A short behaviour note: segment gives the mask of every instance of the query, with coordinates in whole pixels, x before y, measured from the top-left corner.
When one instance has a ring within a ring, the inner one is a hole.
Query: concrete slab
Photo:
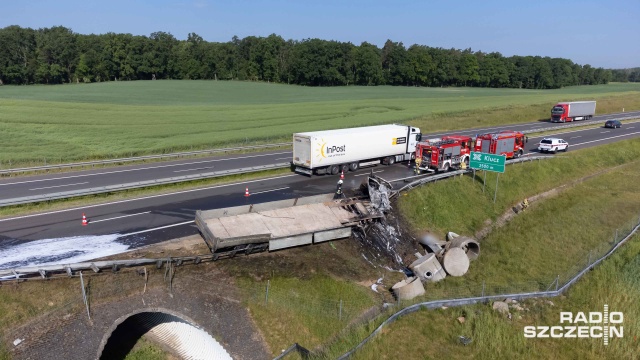
[[[312,244],[313,234],[305,234],[301,235],[273,240],[269,241],[269,251],[272,251],[287,248],[303,245],[307,245]]]
[[[270,250],[307,244],[311,244],[314,238],[317,243],[339,238],[349,237],[351,233],[350,226],[358,221],[358,215],[346,209],[340,200],[333,200],[333,193],[316,196],[278,201],[256,205],[235,207],[227,209],[219,209],[208,211],[198,211],[196,215],[196,224],[212,251],[232,246],[261,241],[270,243]],[[360,203],[356,200],[351,200],[349,204]]]
[[[314,233],[314,243],[319,243],[331,240],[346,238],[350,237],[352,233],[352,229],[349,227],[345,227],[347,228],[343,228],[332,230],[321,231]]]

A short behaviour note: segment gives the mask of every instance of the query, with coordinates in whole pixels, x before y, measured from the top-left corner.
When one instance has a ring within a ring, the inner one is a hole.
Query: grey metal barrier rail
[[[411,189],[429,182],[432,182],[443,179],[473,172],[473,169],[467,169],[465,170],[459,170],[430,176],[422,177],[420,175],[407,178],[391,180],[391,182],[395,182],[402,181],[413,178],[420,177],[419,179],[408,184],[395,191],[390,197],[395,197],[400,193]],[[507,165],[529,161],[553,158],[555,156],[530,156],[526,155],[519,158],[509,160],[504,163]]]
[[[143,156],[92,161],[31,167],[19,168],[0,170],[0,175],[14,174],[18,173],[44,171],[56,169],[79,167],[141,161],[152,159],[161,159],[206,154],[211,154],[225,152],[268,148],[288,146],[292,144],[288,142],[282,143],[267,144],[239,147],[226,148],[203,150],[165,154]],[[604,120],[591,120],[587,121],[582,121],[571,124],[521,131],[525,134],[550,131],[567,128],[586,126],[602,122]],[[626,116],[608,120],[624,120],[637,119],[639,116]]]
[[[164,159],[205,154],[224,153],[234,151],[251,150],[287,146],[291,146],[290,142],[285,143],[280,143],[256,145],[240,147],[213,149],[174,153],[142,156],[92,161],[72,163],[48,165],[43,166],[19,168],[0,170],[0,175],[12,174],[30,172],[45,171],[55,169],[59,169],[90,166],[122,163],[140,161],[155,159]]]
[[[0,200],[0,207],[24,204],[36,202],[54,200],[72,197],[97,194],[160,185],[177,183],[196,180],[249,173],[290,167],[290,163],[278,163],[276,164],[250,167],[197,174],[151,180],[99,187],[68,191],[46,194]]]
[[[570,128],[587,126],[595,124],[603,123],[603,121],[616,120],[630,120],[640,118],[636,115],[631,116],[616,118],[604,120],[598,120],[578,121],[574,121],[570,124],[563,125],[550,127],[541,128],[519,131],[525,134],[537,133],[541,132],[554,131],[554,130]]]

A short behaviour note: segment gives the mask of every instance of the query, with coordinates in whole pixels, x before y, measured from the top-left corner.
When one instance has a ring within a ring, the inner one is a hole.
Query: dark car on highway
[[[607,122],[606,120],[604,127],[607,128],[621,128],[621,122],[617,120],[608,120]]]

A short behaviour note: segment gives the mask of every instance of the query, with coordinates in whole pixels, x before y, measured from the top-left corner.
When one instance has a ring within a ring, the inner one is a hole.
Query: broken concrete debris
[[[441,280],[445,278],[446,274],[440,263],[436,258],[435,254],[431,253],[424,256],[421,256],[409,266],[413,273],[419,277],[423,281],[427,281],[436,282]]]
[[[462,276],[468,271],[469,265],[469,259],[463,249],[455,247],[444,252],[440,260],[445,270],[449,275],[454,276]]]
[[[409,300],[424,294],[425,292],[424,286],[418,277],[410,277],[395,284],[392,289],[395,295],[398,300]]]
[[[480,251],[479,242],[469,237],[461,236],[453,231],[446,234],[446,241],[442,241],[432,234],[426,234],[419,238],[418,242],[422,244],[430,252],[425,255],[418,253],[414,255],[418,258],[409,265],[409,269],[422,281],[431,282],[436,282],[444,279],[446,275],[455,276],[463,276],[468,270],[470,262],[478,258]]]
[[[507,303],[505,302],[499,301],[495,301],[492,306],[493,310],[497,311],[504,315],[510,314],[509,313],[509,307]]]

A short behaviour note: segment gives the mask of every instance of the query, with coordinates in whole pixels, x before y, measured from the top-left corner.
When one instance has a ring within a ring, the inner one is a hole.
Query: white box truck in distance
[[[556,104],[551,111],[551,122],[567,122],[577,120],[586,120],[590,119],[595,115],[596,105],[596,101],[577,101],[573,102],[561,102]]]
[[[391,165],[396,162],[415,159],[416,144],[420,141],[421,136],[420,129],[414,127],[396,124],[311,132],[297,133],[293,134],[293,160],[292,164],[297,172],[309,175],[326,173],[335,175],[343,171],[355,171],[364,163],[380,162]]]

